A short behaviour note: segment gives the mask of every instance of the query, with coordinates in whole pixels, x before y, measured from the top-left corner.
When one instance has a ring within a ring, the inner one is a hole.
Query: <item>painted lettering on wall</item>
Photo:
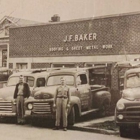
[[[63,47],[51,47],[50,46],[49,51],[55,52],[53,51],[63,51]]]
[[[75,42],[80,41],[87,41],[96,40],[97,36],[97,34],[95,33],[90,33],[88,34],[82,34],[76,35],[78,34],[74,35],[69,35],[65,36],[64,40],[62,41],[66,42],[70,42],[73,41]]]
[[[106,44],[108,45],[102,45],[102,48],[105,49],[112,49],[114,47],[110,44]]]
[[[80,46],[76,45],[78,46],[64,47],[51,47],[50,46],[49,51],[53,52],[57,52],[56,51],[58,52],[63,51],[74,51],[89,50],[98,50],[100,48],[104,50],[108,49],[106,50],[110,49],[108,50],[113,49],[113,45],[109,44],[105,44],[107,45],[94,45],[82,46],[78,45]]]

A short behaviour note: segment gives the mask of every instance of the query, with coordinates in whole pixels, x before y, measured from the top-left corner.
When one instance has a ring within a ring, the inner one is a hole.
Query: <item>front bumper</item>
[[[38,113],[34,113],[30,110],[25,110],[25,114],[24,117],[27,118],[44,118],[51,119],[55,119],[55,114],[53,113],[51,114],[50,112],[49,114],[43,113],[42,114]]]
[[[134,127],[140,128],[140,122],[116,122],[116,125],[119,126],[124,126],[129,128]]]
[[[6,117],[16,117],[16,113],[0,113],[0,116],[1,118]]]

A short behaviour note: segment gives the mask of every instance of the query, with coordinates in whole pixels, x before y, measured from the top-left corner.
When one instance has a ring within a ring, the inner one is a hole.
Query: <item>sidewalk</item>
[[[110,116],[108,117],[101,118],[97,119],[94,119],[89,121],[77,123],[72,127],[72,129],[77,130],[90,132],[101,133],[102,134],[115,135],[119,134],[119,131],[118,130],[114,131],[115,130],[109,130],[101,128],[91,127],[95,124],[98,124],[103,123],[107,121],[114,121],[114,116]]]

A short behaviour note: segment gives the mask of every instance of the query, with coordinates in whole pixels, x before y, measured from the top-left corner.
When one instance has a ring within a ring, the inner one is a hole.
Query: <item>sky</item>
[[[48,22],[50,21],[52,16],[56,14],[60,15],[60,20],[63,21],[67,20],[80,19],[85,18],[102,16],[118,14],[125,13],[136,12],[140,12],[140,0],[0,0],[0,19],[7,15],[8,16],[10,16],[25,19],[36,21],[44,22]]]

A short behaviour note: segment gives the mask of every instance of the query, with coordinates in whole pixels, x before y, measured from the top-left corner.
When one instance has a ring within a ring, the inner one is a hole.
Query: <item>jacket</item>
[[[28,98],[30,95],[30,91],[29,87],[27,83],[23,83],[23,87],[24,85],[23,90],[23,96],[24,98]],[[14,99],[18,98],[17,97],[18,91],[19,82],[16,86],[14,94]]]

